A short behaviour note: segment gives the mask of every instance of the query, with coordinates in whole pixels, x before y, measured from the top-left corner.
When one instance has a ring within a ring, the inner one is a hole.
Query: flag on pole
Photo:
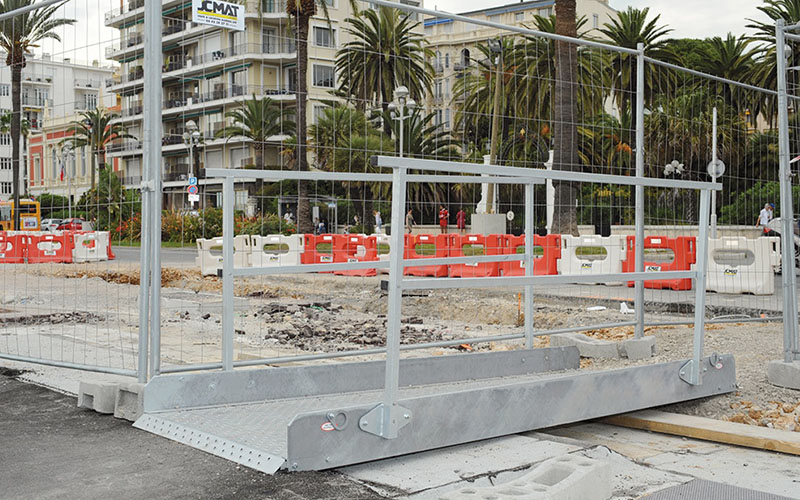
[[[60,177],[60,181],[63,182],[65,177],[65,166],[63,161],[61,162]]]

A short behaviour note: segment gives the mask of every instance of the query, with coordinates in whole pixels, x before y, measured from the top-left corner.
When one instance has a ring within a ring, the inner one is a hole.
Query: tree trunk
[[[15,61],[11,68],[12,82],[12,115],[10,129],[12,148],[12,166],[14,215],[13,230],[21,230],[20,221],[20,146],[21,124],[21,73],[24,59],[21,61]]]
[[[308,171],[307,157],[306,134],[307,126],[306,113],[308,93],[307,75],[308,67],[308,36],[310,15],[299,11],[296,18],[297,40],[297,83],[296,106],[297,111],[296,124],[297,135],[296,162],[298,171]],[[297,233],[313,233],[310,201],[308,197],[309,188],[308,181],[300,180],[298,184]]]
[[[580,169],[577,152],[578,144],[576,121],[577,77],[577,46],[572,43],[556,41],[556,76],[554,84],[554,120],[553,127],[554,149],[553,170],[576,171]],[[578,237],[576,205],[578,187],[576,183],[565,181],[553,181],[555,190],[553,222],[551,232],[555,234],[571,234]],[[558,0],[556,4],[556,34],[573,37],[577,37],[576,20],[576,0]]]

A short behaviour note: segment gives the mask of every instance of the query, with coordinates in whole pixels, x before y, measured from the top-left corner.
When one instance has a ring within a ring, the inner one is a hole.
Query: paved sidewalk
[[[380,495],[336,472],[325,472],[265,475],[230,462],[134,428],[128,422],[76,407],[76,398],[12,379],[13,373],[0,367],[0,488],[0,495],[4,500],[29,499],[148,499],[220,499],[224,498],[293,500],[302,499],[378,499]]]

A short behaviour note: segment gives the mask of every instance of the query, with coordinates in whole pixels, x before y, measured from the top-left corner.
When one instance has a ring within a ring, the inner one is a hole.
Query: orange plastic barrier
[[[459,237],[459,235],[453,234],[448,234],[428,235],[424,234],[414,235],[406,234],[404,237],[404,259],[444,258],[448,257],[453,239]],[[433,266],[420,266],[406,267],[404,271],[404,275],[420,276],[448,277],[448,265],[435,265]],[[433,254],[430,254],[430,248],[422,249],[423,244],[425,246],[434,245]]]
[[[24,235],[18,234],[9,235],[7,232],[0,232],[0,263],[24,263],[25,257],[25,246]]]
[[[69,263],[73,262],[73,258],[72,254],[74,243],[74,239],[70,233],[57,233],[26,236],[27,260],[28,263]]]
[[[533,240],[534,247],[543,247],[543,255],[539,256],[534,255],[534,275],[554,275],[558,274],[558,261],[561,257],[561,235],[555,234],[544,236],[534,235]],[[524,253],[525,241],[525,235],[516,236],[510,235],[502,235],[503,254],[511,254]],[[525,261],[514,261],[500,264],[500,268],[503,276],[525,276]],[[522,251],[517,250],[521,247]]]
[[[301,264],[328,264],[334,262],[334,250],[337,243],[340,244],[341,235],[327,234],[319,235],[303,234],[304,250],[301,256]],[[326,246],[330,245],[330,251],[322,250],[318,249],[318,246]],[[330,270],[325,273],[330,273]]]
[[[645,271],[672,271],[691,270],[691,265],[696,263],[696,238],[692,236],[682,236],[671,238],[656,236],[647,236],[645,240],[644,249],[667,249],[672,250],[674,258],[672,262],[666,263],[649,262],[645,260],[644,267]],[[686,278],[669,280],[648,280],[644,281],[645,288],[657,289],[692,290],[692,278]],[[622,264],[622,272],[635,272],[635,236],[627,236],[626,243],[626,259]],[[629,281],[628,286],[633,287],[635,282]]]
[[[472,255],[478,254],[487,255],[501,255],[505,252],[501,242],[504,235],[454,235],[451,241],[449,257],[466,257],[468,253]],[[492,277],[499,276],[500,268],[500,263],[496,262],[491,262],[487,263],[453,264],[449,265],[449,277]],[[472,250],[465,253],[466,247],[481,247],[481,251]]]
[[[357,235],[336,235],[333,247],[333,258],[334,262],[357,262],[378,261],[377,246],[377,239],[373,236]],[[376,276],[376,269],[371,269],[345,270],[335,271],[334,274],[348,276]]]

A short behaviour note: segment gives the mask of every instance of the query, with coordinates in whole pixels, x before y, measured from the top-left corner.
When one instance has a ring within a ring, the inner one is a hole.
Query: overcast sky
[[[766,19],[756,8],[763,0],[610,0],[611,6],[619,11],[631,6],[639,8],[650,7],[652,14],[661,14],[661,22],[674,30],[669,36],[703,38],[711,36],[723,36],[730,31],[736,34],[745,33],[746,18]],[[120,6],[120,0],[70,0],[61,10],[64,16],[79,20],[74,26],[64,28],[62,32],[62,42],[43,41],[37,53],[46,52],[58,57],[69,57],[77,61],[104,60],[105,47],[119,38],[119,31],[104,27],[104,13]],[[508,4],[509,0],[424,0],[425,6],[455,13]]]
[[[623,10],[630,6],[641,8],[649,7],[652,15],[661,14],[660,21],[674,30],[669,36],[680,37],[704,38],[712,36],[723,36],[730,32],[738,35],[745,32],[746,18],[767,19],[756,7],[762,4],[762,0],[610,0],[610,4],[614,9]],[[425,8],[434,8],[456,13],[502,5],[511,3],[505,0],[425,0]]]

